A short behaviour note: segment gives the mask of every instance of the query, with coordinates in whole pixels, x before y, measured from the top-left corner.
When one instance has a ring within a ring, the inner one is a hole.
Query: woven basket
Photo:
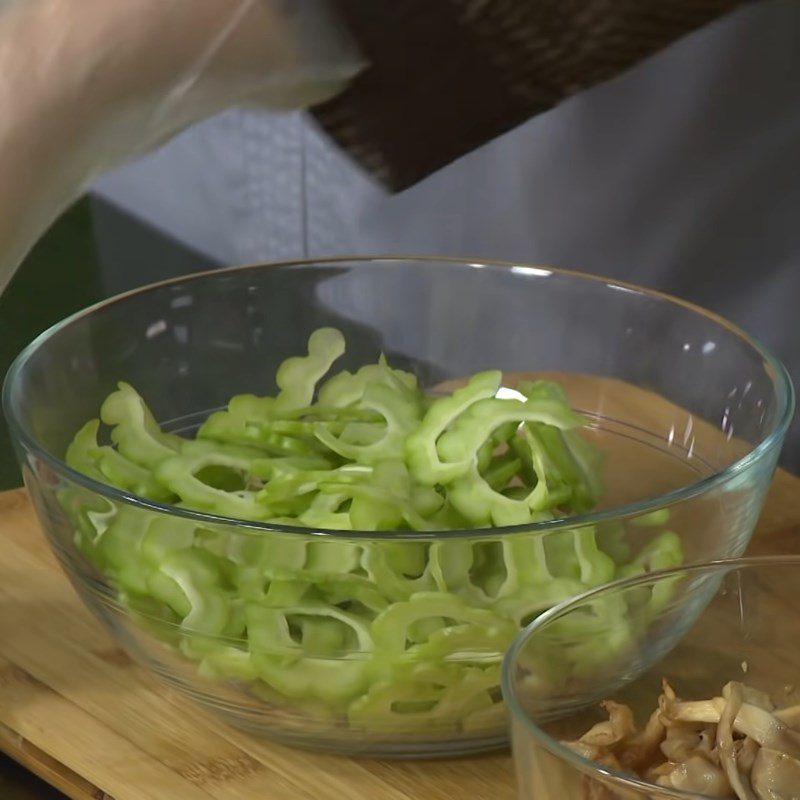
[[[613,77],[682,36],[742,4],[744,0],[335,0],[371,65],[343,95],[313,110],[321,126],[352,156],[392,190],[402,190],[445,165],[575,93]]]

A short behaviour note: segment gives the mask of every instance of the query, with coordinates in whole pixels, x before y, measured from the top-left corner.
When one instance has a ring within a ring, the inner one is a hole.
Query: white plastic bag
[[[277,109],[301,108],[323,100],[337,93],[363,66],[356,49],[324,0],[0,0],[0,293],[35,240],[98,174],[165,140],[189,124],[235,104],[254,103]]]

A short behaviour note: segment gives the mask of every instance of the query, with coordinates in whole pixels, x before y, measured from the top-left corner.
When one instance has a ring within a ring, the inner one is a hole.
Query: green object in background
[[[5,293],[0,298],[0,324],[3,334],[0,338],[0,375],[5,376],[11,364],[20,351],[40,333],[66,316],[99,300],[103,295],[99,264],[93,242],[90,207],[88,200],[82,200],[67,211],[37,245],[23,264]],[[19,486],[21,481],[4,417],[0,422],[0,491]]]
[[[98,197],[92,196],[79,201],[56,222],[31,253],[0,300],[0,379],[4,378],[9,367],[19,352],[40,333],[67,316],[110,295],[147,283],[212,268],[217,265],[211,258],[197,253]],[[4,420],[0,414],[0,491],[18,486],[21,480]]]

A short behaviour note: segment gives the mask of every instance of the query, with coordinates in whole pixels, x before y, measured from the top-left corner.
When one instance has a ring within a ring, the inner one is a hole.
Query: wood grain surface
[[[255,740],[211,719],[165,689],[129,661],[81,603],[49,551],[24,491],[0,494],[0,539],[3,556],[0,560],[0,749],[75,800],[172,800],[265,798],[269,800],[364,798],[372,800],[442,800],[462,796],[477,800],[510,800],[515,796],[511,759],[505,754],[468,759],[412,763],[365,761],[318,755]],[[796,552],[800,534],[800,479],[778,471],[751,552]]]
[[[512,800],[515,796],[514,774],[509,754],[425,762],[382,762],[313,754],[257,740],[217,722],[172,693],[131,662],[83,606],[51,554],[24,490],[0,495],[0,749],[74,800],[253,800],[338,800],[357,797],[372,800]],[[776,475],[750,553],[797,553],[800,539],[800,480],[780,470]],[[606,410],[624,414],[625,408],[610,405]],[[660,416],[649,395],[646,406]],[[580,397],[572,396],[575,405],[581,407]]]
[[[213,720],[167,690],[129,660],[83,606],[54,559],[41,532],[26,494],[21,490],[0,495],[0,749],[75,800],[196,800],[214,798],[221,800],[340,800],[344,798],[368,798],[372,800],[446,800],[467,793],[474,800],[511,800],[515,793],[510,757],[504,754],[468,759],[411,763],[358,760],[313,754],[253,739]]]

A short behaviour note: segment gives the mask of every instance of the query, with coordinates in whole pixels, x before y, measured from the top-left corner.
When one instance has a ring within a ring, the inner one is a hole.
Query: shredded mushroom
[[[595,725],[577,740],[564,743],[574,751],[611,769],[636,776],[658,786],[728,800],[800,800],[800,705],[777,710],[768,695],[738,682],[729,682],[719,696],[704,700],[686,701],[681,699],[665,679],[657,706],[641,730],[637,729],[632,711],[628,706],[609,700],[602,704],[609,719]],[[586,800],[596,797],[597,786],[584,784]]]
[[[728,695],[717,725],[716,738],[717,747],[720,763],[737,797],[743,800],[758,800],[755,795],[746,776],[741,775],[737,761],[737,755],[734,743],[734,727],[739,713],[744,703],[744,695],[741,685],[737,683],[731,683],[727,685]]]

